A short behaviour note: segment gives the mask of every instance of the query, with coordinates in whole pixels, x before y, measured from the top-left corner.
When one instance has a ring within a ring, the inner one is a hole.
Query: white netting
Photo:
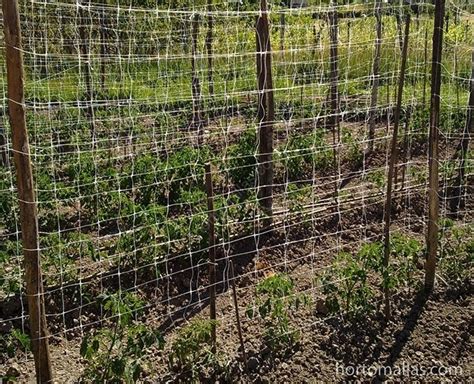
[[[378,244],[382,240],[386,183],[403,41],[403,28],[407,12],[412,12],[407,65],[399,131],[399,160],[396,167],[391,233],[401,243],[415,241],[424,246],[427,222],[427,164],[433,5],[421,3],[410,7],[388,3],[381,4],[382,35],[376,105],[371,108],[376,36],[376,4],[348,4],[335,7],[313,0],[291,7],[271,1],[269,14],[275,117],[273,123],[273,226],[265,227],[265,211],[261,206],[259,163],[259,94],[256,67],[256,19],[260,14],[259,3],[155,1],[55,1],[21,0],[20,4],[26,95],[26,111],[39,216],[39,239],[53,367],[65,345],[72,351],[68,358],[77,371],[56,370],[59,381],[81,376],[88,361],[80,361],[79,346],[84,337],[112,327],[131,310],[135,324],[145,324],[174,340],[176,328],[198,313],[208,316],[208,213],[204,175],[205,163],[212,163],[216,225],[217,311],[218,329],[233,327],[235,314],[232,304],[230,260],[234,266],[243,323],[258,324],[243,313],[248,305],[254,309],[260,305],[254,290],[268,276],[290,275],[295,285],[285,296],[306,294],[317,300],[327,294],[323,287],[348,279],[333,272],[333,280],[323,280],[324,273],[348,262],[341,253],[357,254],[364,244]],[[447,229],[472,237],[472,152],[464,151],[464,174],[459,177],[463,141],[473,133],[466,120],[472,66],[473,26],[469,4],[447,3],[442,68],[440,147],[440,217],[445,218]],[[4,345],[10,347],[12,331],[28,333],[18,201],[7,112],[6,71],[1,65],[3,157],[0,173],[0,223],[1,323]],[[331,103],[330,17],[333,11],[338,13],[338,92],[335,112]],[[337,315],[310,315],[303,328]],[[151,372],[151,377],[164,377],[165,362]],[[147,351],[142,359],[155,361],[154,353]],[[371,121],[375,123],[374,138],[368,134]],[[226,336],[220,336],[217,345],[227,345]],[[21,356],[31,367],[30,353]],[[440,279],[451,285],[441,269]],[[440,256],[447,245],[441,241]]]

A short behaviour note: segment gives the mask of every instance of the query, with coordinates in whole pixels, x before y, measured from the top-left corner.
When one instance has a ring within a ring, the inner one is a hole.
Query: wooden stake
[[[197,133],[198,145],[201,145],[203,142],[203,121],[202,117],[201,96],[201,88],[199,79],[196,68],[197,43],[199,32],[199,15],[195,14],[192,18],[192,40],[191,65],[192,87],[193,114],[192,123],[193,130]]]
[[[450,207],[451,211],[456,212],[464,206],[463,200],[466,165],[467,156],[470,139],[474,132],[474,121],[473,117],[474,109],[474,50],[472,53],[472,62],[470,84],[470,89],[466,121],[461,141],[459,147],[459,162],[458,171],[449,195],[450,197]]]
[[[387,180],[387,186],[385,212],[384,241],[384,257],[383,264],[385,269],[384,273],[388,273],[390,250],[390,230],[391,218],[392,196],[392,190],[395,165],[398,159],[398,130],[403,96],[403,92],[405,76],[408,47],[410,20],[410,14],[407,12],[403,45],[402,54],[402,59],[400,71],[399,85],[397,95],[397,104],[394,113],[394,125],[391,146],[391,154],[389,162],[389,168]],[[388,320],[391,314],[390,305],[390,292],[388,287],[384,285],[385,307],[385,315]]]
[[[426,27],[425,31],[424,46],[424,51],[423,72],[423,107],[427,106],[426,105],[426,98],[427,78],[427,69],[426,71],[428,56],[428,31]]]
[[[404,50],[403,49],[402,24],[402,18],[399,12],[397,12],[395,16],[396,20],[398,35],[398,39],[400,47],[400,51]]]
[[[282,60],[284,59],[285,41],[285,34],[286,22],[285,13],[283,10],[280,15],[280,53]]]
[[[435,276],[438,242],[439,193],[438,156],[438,146],[439,126],[440,104],[441,75],[442,44],[443,46],[443,23],[445,8],[445,0],[436,0],[435,5],[435,18],[433,36],[433,47],[432,62],[431,85],[430,127],[429,132],[429,200],[428,226],[427,241],[427,260],[425,266],[425,290],[430,293],[433,288]]]
[[[210,319],[214,321],[216,320],[216,266],[215,235],[215,216],[213,198],[213,192],[212,177],[211,164],[207,163],[205,167],[205,180],[207,196],[208,216],[209,242],[209,287],[210,309]],[[212,343],[212,352],[216,354],[216,328],[214,323],[211,331]]]
[[[213,72],[213,52],[212,48],[213,40],[213,25],[212,4],[212,0],[208,0],[207,4],[208,20],[208,26],[206,38],[206,43],[208,66],[208,72],[207,70],[208,78],[208,87],[209,95],[212,99],[214,96]]]
[[[94,149],[96,145],[96,133],[95,116],[93,104],[94,95],[91,63],[89,35],[87,34],[85,18],[86,20],[84,0],[81,0],[80,5],[80,10],[79,14],[81,18],[79,27],[80,43],[81,59],[83,63],[82,65],[82,69],[84,73],[84,79],[86,88],[86,92],[85,96],[86,100],[86,115],[89,121],[92,143]]]
[[[9,155],[8,151],[6,133],[4,127],[0,127],[0,163],[3,167],[8,168],[10,167]],[[2,114],[3,116],[3,111]]]
[[[100,55],[101,59],[100,66],[100,72],[101,86],[104,91],[106,79],[106,59],[107,51],[106,47],[107,43],[107,26],[106,9],[104,8],[101,13],[100,22]]]
[[[333,160],[335,188],[334,194],[337,204],[338,194],[338,167],[337,163],[338,159],[338,148],[340,141],[339,103],[338,86],[338,79],[339,75],[338,70],[338,13],[334,5],[329,13],[330,43],[330,110],[329,127],[332,131],[333,137]]]
[[[243,338],[240,320],[240,316],[239,311],[237,297],[235,282],[235,277],[233,261],[231,260],[230,259],[230,264],[232,279],[232,285],[233,299],[236,315],[236,322],[238,333],[239,339],[241,346],[242,353],[244,361],[244,366],[247,367],[247,359],[244,341]]]
[[[386,126],[385,137],[388,137],[388,134],[390,129],[391,109],[390,84],[391,79],[387,79],[386,86],[386,99],[387,107]]]
[[[405,124],[403,142],[402,156],[401,163],[402,161],[401,170],[401,179],[400,190],[404,189],[405,182],[406,168],[406,163],[408,159],[409,144],[410,138],[409,133],[409,129],[411,114],[411,104],[407,109],[405,117]],[[398,177],[398,166],[396,173]]]
[[[31,162],[26,121],[24,91],[24,78],[19,9],[17,0],[2,0],[6,57],[8,93],[8,105],[17,181],[24,260],[25,276],[32,350],[35,362],[36,378],[38,383],[52,382],[53,376],[48,341],[49,336],[46,322],[43,285],[39,249],[37,208]]]
[[[257,21],[256,30],[256,52],[258,88],[258,107],[257,116],[259,123],[259,143],[258,166],[258,196],[262,210],[265,216],[263,223],[265,228],[272,225],[273,181],[273,163],[272,159],[273,151],[273,143],[274,103],[271,50],[268,15],[267,4],[267,0],[260,0],[260,14]]]
[[[369,117],[368,149],[369,155],[373,150],[374,146],[375,134],[375,122],[377,103],[378,96],[379,76],[380,59],[381,55],[382,35],[382,25],[381,4],[381,0],[377,0],[376,5],[375,15],[376,19],[376,29],[375,52],[373,64],[372,74],[373,80],[372,84],[371,99]]]

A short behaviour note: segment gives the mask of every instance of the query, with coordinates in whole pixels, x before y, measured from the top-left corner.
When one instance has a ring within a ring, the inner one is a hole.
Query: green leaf
[[[83,339],[81,343],[80,350],[80,355],[85,358],[89,358],[90,357],[88,353],[89,350],[88,345],[88,341],[89,337],[86,335]]]

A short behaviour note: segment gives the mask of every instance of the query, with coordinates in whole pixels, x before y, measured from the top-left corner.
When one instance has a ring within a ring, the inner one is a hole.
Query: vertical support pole
[[[83,4],[84,0],[81,0],[79,4],[80,8],[79,10],[80,22],[79,30],[81,59],[83,62],[83,69],[85,78],[86,94],[85,96],[86,100],[86,114],[89,122],[91,133],[92,144],[95,149],[96,142],[96,129],[93,102],[94,97],[90,50],[89,36],[86,29],[85,16],[85,5]]]
[[[470,89],[467,112],[466,122],[459,148],[459,163],[457,175],[454,181],[454,184],[451,189],[450,198],[450,207],[451,211],[456,212],[463,207],[464,203],[463,201],[465,177],[467,155],[470,139],[474,132],[474,121],[473,117],[474,109],[474,50],[472,53],[471,66]]]
[[[285,54],[284,49],[285,51],[285,37],[286,21],[285,12],[283,9],[280,14],[280,54],[283,61]]]
[[[403,143],[402,152],[402,156],[401,163],[402,161],[401,172],[401,181],[400,190],[403,190],[405,185],[406,167],[406,163],[408,159],[409,145],[410,138],[409,133],[410,122],[412,105],[410,105],[407,109],[405,117],[405,125]],[[397,177],[398,175],[398,167],[397,169]]]
[[[39,249],[37,209],[29,147],[25,108],[23,60],[21,45],[21,35],[19,9],[17,0],[2,0],[6,56],[8,93],[9,104],[8,104],[17,181],[21,225],[28,310],[32,347],[34,357],[37,382],[42,383],[52,382],[53,377],[48,342],[48,333],[45,313],[44,296]]]
[[[459,110],[460,106],[460,92],[459,79],[458,81],[459,76],[458,72],[459,68],[458,61],[458,41],[457,34],[455,34],[455,45],[453,49],[454,71],[454,78],[456,94],[456,106]],[[457,24],[456,22],[457,16],[455,16],[455,25]]]
[[[265,215],[264,226],[268,227],[272,225],[273,181],[273,163],[272,159],[273,151],[274,98],[273,89],[271,48],[269,30],[267,0],[260,0],[260,14],[257,21],[256,30],[256,51],[258,90],[258,107],[257,116],[259,124],[258,173],[258,196],[262,210]]]
[[[427,245],[427,258],[425,266],[425,289],[428,293],[432,291],[434,285],[438,243],[439,191],[438,158],[438,147],[440,104],[441,76],[441,66],[443,39],[443,23],[445,8],[445,0],[436,0],[435,5],[435,18],[433,36],[433,46],[432,63],[431,86],[430,124],[429,133],[429,205],[428,222]]]
[[[316,24],[313,24],[313,29],[312,27],[313,32],[314,44],[312,52],[313,60],[314,62],[316,59],[316,51],[318,50],[319,46],[320,39],[321,33],[321,27],[319,31],[320,32],[316,32]]]
[[[107,37],[106,26],[107,28],[106,12],[105,8],[101,11],[100,24],[100,55],[101,59],[100,66],[100,76],[101,86],[103,90],[105,88],[106,76],[106,57],[107,51],[106,47],[107,41]]]
[[[428,31],[426,27],[425,30],[424,43],[424,47],[423,76],[423,109],[426,105],[426,98],[427,78],[427,71],[426,69],[428,57]]]
[[[193,109],[192,126],[193,130],[197,133],[197,137],[198,145],[201,145],[203,142],[203,121],[201,113],[201,90],[200,83],[196,68],[197,43],[199,31],[199,14],[192,15],[192,25],[191,32],[192,38],[191,59],[192,93]]]
[[[237,297],[235,281],[235,275],[233,262],[234,261],[230,260],[230,266],[232,278],[232,288],[233,300],[236,313],[236,322],[238,333],[240,343],[242,352],[242,354],[244,361],[244,366],[247,367],[247,359],[244,341],[243,338],[240,320],[240,316],[239,311]]]
[[[0,111],[0,165],[1,165],[6,168],[9,168],[10,166],[9,154],[8,149],[8,143],[5,129],[2,124],[2,121],[4,110]]]
[[[398,130],[403,97],[403,92],[405,76],[408,48],[410,21],[410,14],[407,12],[404,35],[404,39],[402,51],[402,59],[400,71],[399,85],[397,95],[397,101],[396,108],[394,112],[394,125],[391,146],[391,154],[389,162],[389,167],[387,181],[386,203],[385,207],[384,244],[383,275],[384,286],[385,306],[384,310],[386,319],[390,318],[391,313],[390,306],[390,293],[387,284],[390,249],[390,231],[391,219],[392,193],[395,165],[398,159]]]
[[[207,72],[208,78],[208,90],[211,100],[214,96],[213,71],[213,52],[212,48],[213,40],[213,26],[212,3],[213,0],[208,0],[207,5],[207,10],[208,14],[207,19],[207,25],[206,46],[207,54],[208,68]]]
[[[209,287],[210,309],[210,319],[215,322],[216,318],[216,265],[215,236],[215,217],[213,197],[213,192],[212,177],[211,164],[207,163],[205,167],[205,181],[207,196],[208,218],[209,240]],[[212,352],[216,354],[216,328],[215,323],[212,326],[211,334],[212,340]]]
[[[368,148],[369,155],[373,150],[374,146],[375,134],[375,122],[377,103],[378,96],[379,76],[380,61],[382,40],[382,25],[381,4],[381,0],[377,0],[376,3],[375,15],[376,19],[376,32],[375,49],[372,73],[372,83],[371,98],[369,116]]]
[[[445,32],[448,33],[449,29],[449,20],[450,16],[449,11],[446,13],[445,20],[446,18]]]
[[[332,2],[332,9],[329,13],[330,43],[330,111],[329,126],[332,131],[333,139],[333,163],[335,179],[335,198],[337,201],[338,191],[338,167],[337,163],[338,159],[338,148],[340,141],[339,102],[338,87],[338,79],[339,75],[338,70],[338,14],[335,6]]]
[[[390,128],[391,112],[391,102],[390,87],[390,83],[393,79],[387,79],[386,84],[386,102],[387,106],[386,113],[386,127],[385,136],[387,139]]]

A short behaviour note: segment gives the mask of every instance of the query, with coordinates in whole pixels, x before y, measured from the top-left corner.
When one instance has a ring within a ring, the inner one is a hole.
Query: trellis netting
[[[38,245],[44,289],[43,294],[53,369],[59,381],[112,376],[102,359],[107,354],[135,361],[156,362],[147,374],[159,379],[167,374],[166,354],[174,351],[178,331],[193,319],[209,317],[209,250],[215,250],[217,346],[231,357],[239,354],[238,343],[232,287],[235,283],[242,327],[255,330],[243,337],[247,346],[258,342],[266,314],[260,310],[262,298],[275,293],[264,284],[273,281],[284,303],[305,302],[289,316],[298,318],[269,338],[302,332],[331,317],[348,316],[368,304],[380,306],[383,273],[375,265],[382,256],[387,179],[400,78],[405,77],[400,114],[391,217],[392,274],[405,276],[392,284],[391,295],[396,296],[408,280],[422,281],[422,263],[427,228],[428,142],[434,5],[428,4],[371,3],[269,2],[264,13],[259,2],[96,0],[53,1],[21,0],[19,5],[25,85],[25,110],[38,215]],[[472,236],[472,151],[468,150],[473,121],[468,118],[469,91],[472,86],[473,19],[469,3],[447,2],[442,61],[439,155],[440,241],[438,278],[450,286],[449,270],[442,267],[446,250]],[[15,357],[33,374],[33,356],[27,350],[28,321],[21,224],[8,110],[6,59],[3,54],[1,70],[2,106],[0,189],[0,279],[2,364]],[[340,272],[352,262],[371,276],[365,297],[349,306],[335,299],[339,307],[334,311],[327,299],[352,277]],[[125,338],[143,334],[142,325],[156,337],[131,354]],[[204,167],[211,163],[214,211],[209,212]],[[411,14],[405,74],[400,72],[407,13]],[[209,215],[215,218],[215,246],[209,245]],[[263,14],[268,21],[269,36],[256,27]],[[59,364],[66,349],[69,367]],[[405,245],[416,250],[407,257]],[[374,264],[365,262],[374,253]],[[101,344],[91,347],[96,336]]]

